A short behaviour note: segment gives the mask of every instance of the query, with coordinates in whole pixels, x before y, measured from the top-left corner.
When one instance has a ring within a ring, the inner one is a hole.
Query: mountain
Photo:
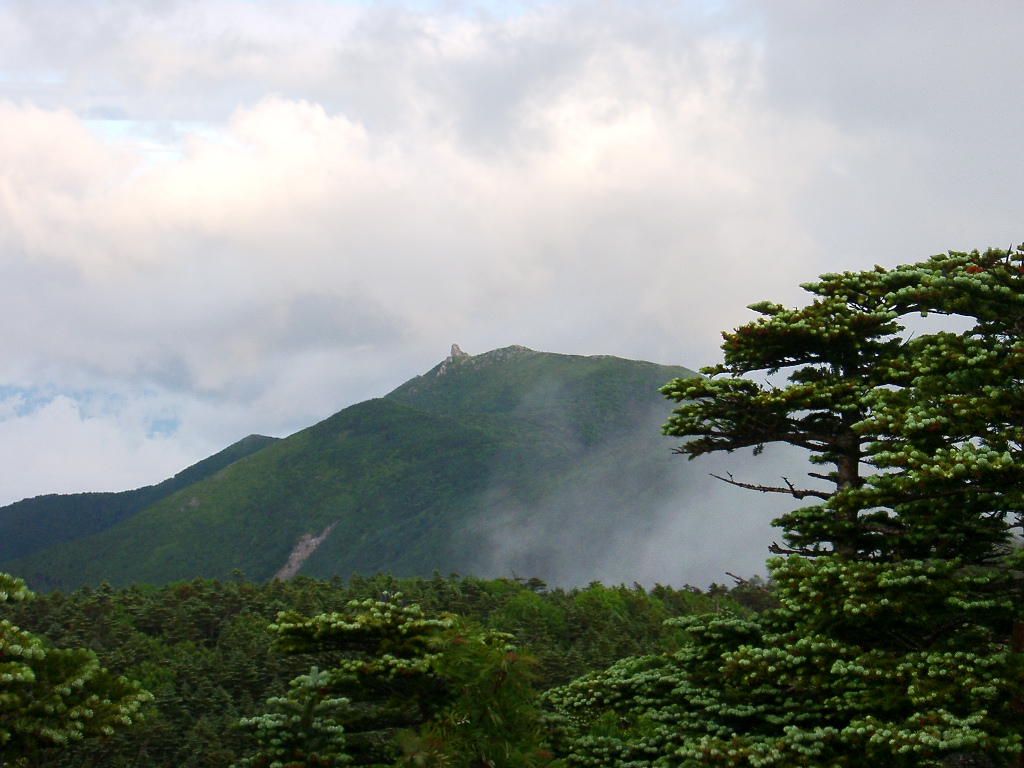
[[[229,465],[274,442],[278,438],[250,435],[219,452],[191,466],[158,484],[121,492],[82,493],[62,495],[53,494],[29,498],[0,508],[0,562],[22,558],[60,543],[73,541],[107,530],[163,498],[219,472]]]
[[[622,530],[643,531],[686,483],[685,463],[670,459],[670,443],[657,432],[671,409],[656,389],[674,377],[693,375],[685,368],[603,356],[586,357],[541,353],[517,345],[470,357],[455,346],[446,361],[381,398],[354,405],[309,428],[268,445],[131,514],[105,530],[0,563],[0,569],[24,577],[35,589],[73,588],[85,583],[160,583],[202,575],[224,577],[237,568],[256,581],[299,572],[319,576],[386,571],[399,575],[429,574],[432,570],[507,574],[511,570],[563,580],[567,562],[583,569],[597,554],[623,545]]]

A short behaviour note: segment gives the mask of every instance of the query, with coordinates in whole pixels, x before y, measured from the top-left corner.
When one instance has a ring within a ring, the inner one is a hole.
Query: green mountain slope
[[[555,418],[566,423],[585,444],[604,439],[612,429],[628,427],[640,410],[645,410],[652,402],[662,406],[666,402],[654,391],[673,377],[693,373],[678,366],[666,366],[605,356],[585,357],[536,352],[520,346],[511,346],[475,356],[465,355],[455,345],[452,355],[425,375],[417,377],[395,389],[386,397],[432,413],[454,415],[472,413],[530,415],[548,420]]]
[[[187,468],[161,483],[129,491],[48,495],[29,498],[0,508],[0,562],[21,558],[63,542],[68,542],[98,533],[114,526],[161,499],[216,473],[233,463],[275,442],[276,438],[251,434],[225,449]]]
[[[401,386],[385,398],[357,404],[161,500],[106,531],[1,564],[0,568],[24,577],[34,588],[71,588],[83,583],[163,582],[196,576],[226,576],[236,567],[258,581],[278,574],[293,554],[292,568],[319,577],[382,570],[405,576],[440,571],[505,571],[519,562],[545,577],[556,555],[546,541],[510,556],[506,533],[529,545],[530,537],[516,535],[516,528],[538,530],[538,522],[562,521],[583,500],[590,508],[597,488],[602,511],[587,530],[594,541],[624,521],[607,510],[619,510],[642,528],[644,516],[664,503],[669,471],[678,471],[656,429],[670,410],[656,388],[687,369],[613,358],[555,355],[511,347],[472,357],[457,353],[428,373]]]

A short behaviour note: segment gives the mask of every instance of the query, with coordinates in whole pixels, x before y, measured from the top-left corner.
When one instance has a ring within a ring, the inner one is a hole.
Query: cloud
[[[383,393],[442,359],[453,340],[474,352],[514,343],[573,354],[609,354],[696,366],[717,358],[718,331],[746,320],[745,305],[758,299],[799,302],[798,284],[821,271],[913,259],[944,248],[1009,244],[1020,221],[1016,86],[1022,65],[999,48],[1024,28],[1013,4],[986,6],[986,12],[904,6],[885,10],[836,5],[576,2],[528,4],[504,15],[479,5],[354,7],[342,3],[114,0],[92,3],[0,1],[0,293],[0,384],[109,393],[124,404],[159,398],[177,413],[177,431],[161,445],[221,446],[250,432],[286,434],[360,399]],[[129,441],[145,433],[121,424]]]
[[[754,460],[748,451],[687,460],[668,451],[675,441],[658,435],[665,411],[656,407],[638,418],[647,428],[627,439],[605,443],[595,449],[578,446],[572,479],[528,501],[519,500],[507,485],[497,482],[488,490],[488,506],[468,525],[467,540],[458,550],[478,553],[472,572],[492,577],[537,576],[553,586],[572,587],[599,580],[605,583],[695,585],[730,582],[727,571],[741,576],[764,575],[769,543],[781,540],[781,532],[771,527],[771,520],[801,505],[788,496],[757,493],[731,486],[716,478],[734,474],[739,481],[777,486],[784,475],[799,480],[811,467],[804,452],[787,446],[768,446],[764,454]]]
[[[75,398],[61,395],[34,400],[23,393],[8,392],[0,401],[0,466],[6,468],[0,481],[0,506],[39,493],[41,488],[49,493],[124,490],[158,482],[176,473],[192,462],[191,457],[196,448],[205,449],[208,445],[190,445],[184,441],[171,439],[164,431],[173,427],[173,418],[165,412],[162,404],[136,402],[126,407],[112,408],[100,398],[85,396]]]
[[[1019,181],[1022,169],[1018,126],[1024,114],[1020,93],[1024,64],[1013,52],[1024,28],[1024,8],[1014,2],[992,2],[979,14],[974,8],[946,0],[927,4],[822,4],[789,0],[757,6],[764,46],[765,98],[782,111],[811,113],[860,141],[861,149],[826,165],[798,202],[799,214],[834,261],[851,265],[906,262],[930,253],[1008,245],[1019,241],[1022,209]]]
[[[758,132],[766,117],[746,103],[751,84],[744,51],[696,40],[685,53],[653,49],[630,36],[609,41],[608,20],[569,33],[569,52],[555,55],[573,13],[551,11],[507,22],[440,24],[428,16],[401,17],[393,27],[364,20],[364,27],[387,42],[400,33],[406,57],[437,76],[433,89],[414,81],[398,113],[408,124],[383,121],[381,111],[329,113],[321,103],[271,96],[235,110],[215,140],[188,134],[178,161],[149,168],[132,144],[100,142],[70,111],[3,104],[2,174],[5,266],[18,271],[20,294],[47,298],[49,332],[18,334],[33,352],[58,365],[180,390],[242,396],[270,386],[277,355],[302,355],[313,338],[288,325],[332,306],[316,345],[336,348],[437,344],[467,332],[477,346],[530,325],[539,314],[549,326],[550,343],[596,345],[606,334],[581,330],[609,315],[633,314],[613,343],[626,348],[629,335],[666,336],[678,328],[719,327],[737,313],[677,301],[678,292],[715,295],[783,274],[799,257],[775,257],[768,271],[762,254],[748,249],[738,233],[755,228],[790,252],[811,249],[779,204],[809,171],[809,136],[824,150],[842,139],[823,125],[806,124],[793,134],[781,123]],[[538,51],[565,69],[522,71],[521,59]],[[353,44],[343,49],[349,73],[360,56],[378,62],[377,48]],[[201,11],[222,18],[200,4],[172,4],[176,14]],[[166,20],[157,29],[185,29]],[[384,70],[384,82],[403,73]]]

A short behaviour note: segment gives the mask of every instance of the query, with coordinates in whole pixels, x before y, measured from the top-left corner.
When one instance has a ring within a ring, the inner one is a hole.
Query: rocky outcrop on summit
[[[446,372],[453,361],[463,359],[469,359],[472,357],[467,353],[463,352],[458,345],[453,343],[451,349],[449,356],[442,362],[437,370],[436,376],[441,376]]]

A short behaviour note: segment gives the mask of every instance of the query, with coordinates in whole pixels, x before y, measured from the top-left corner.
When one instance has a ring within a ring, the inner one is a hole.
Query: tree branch
[[[796,489],[787,478],[783,478],[788,487],[778,487],[749,484],[734,480],[732,474],[727,473],[730,477],[726,478],[710,473],[715,478],[734,486],[766,493],[770,492],[787,494],[801,500],[808,496],[825,500],[831,498],[832,494],[820,491]]]
[[[770,590],[763,585],[755,584],[748,580],[737,576],[730,572],[726,572],[727,575],[734,579],[737,583],[756,589],[766,594],[773,594]]]
[[[809,557],[815,557],[833,554],[831,551],[810,550],[805,548],[795,549],[790,549],[782,547],[775,541],[768,547],[769,551],[775,554],[794,554]]]
[[[890,535],[903,535],[905,531],[872,523],[861,522],[857,522],[856,527],[861,530],[875,532]]]

